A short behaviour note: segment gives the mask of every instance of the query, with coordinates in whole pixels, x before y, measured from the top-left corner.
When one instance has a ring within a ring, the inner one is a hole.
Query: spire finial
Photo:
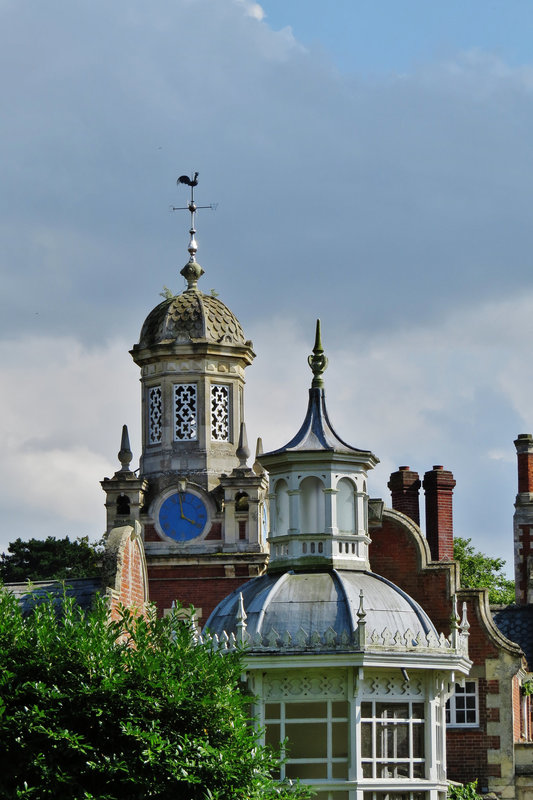
[[[324,352],[321,340],[321,332],[320,319],[317,319],[316,328],[315,342],[312,355],[308,356],[308,363],[313,373],[312,388],[323,388],[324,384],[322,376],[328,365],[328,360],[324,353]]]
[[[192,176],[182,175],[177,179],[177,186],[184,184],[189,186],[191,190],[190,199],[186,207],[172,207],[172,211],[179,210],[189,210],[191,217],[189,233],[190,237],[188,246],[189,260],[180,272],[185,278],[188,284],[187,291],[197,291],[197,284],[200,277],[204,274],[204,270],[196,261],[196,255],[198,247],[195,235],[196,234],[195,221],[196,212],[198,208],[207,208],[216,209],[216,205],[212,204],[207,206],[197,206],[194,199],[194,187],[198,185],[199,172],[194,172]]]
[[[127,425],[123,425],[121,439],[120,450],[118,454],[118,458],[121,464],[121,469],[119,472],[122,474],[126,474],[131,472],[129,467],[133,456],[130,446],[128,430]]]
[[[244,421],[240,424],[240,429],[238,445],[236,452],[237,457],[239,458],[240,466],[242,467],[246,467],[247,460],[250,455],[250,451],[248,445],[247,435],[246,428]]]

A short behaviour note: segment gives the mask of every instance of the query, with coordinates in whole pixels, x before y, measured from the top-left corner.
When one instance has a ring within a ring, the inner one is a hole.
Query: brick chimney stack
[[[424,474],[423,487],[425,492],[426,538],[428,542],[433,560],[439,561],[453,559],[453,515],[452,506],[453,490],[456,484],[452,473],[439,465]]]
[[[401,512],[408,516],[418,525],[420,524],[419,501],[419,492],[421,484],[418,473],[410,470],[409,466],[399,466],[398,471],[391,473],[389,481],[387,485],[391,492],[392,504],[393,509]]]
[[[520,434],[514,442],[517,454],[518,478],[518,492],[515,503],[515,511],[513,520],[514,538],[515,584],[516,603],[522,605],[533,602],[533,587],[530,589],[530,576],[533,565],[533,436],[529,434]]]

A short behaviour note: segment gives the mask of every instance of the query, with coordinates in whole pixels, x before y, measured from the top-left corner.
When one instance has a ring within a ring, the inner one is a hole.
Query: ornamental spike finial
[[[241,422],[238,445],[236,452],[236,454],[239,459],[240,467],[245,467],[248,459],[250,455],[250,451],[248,447],[248,443],[245,423]]]
[[[313,373],[312,388],[323,388],[324,384],[323,378],[323,374],[328,364],[328,360],[324,353],[324,352],[321,340],[321,332],[320,319],[317,319],[316,328],[315,342],[312,355],[308,356],[308,363]]]
[[[236,618],[237,637],[237,641],[241,646],[246,642],[247,634],[246,628],[247,628],[246,622],[247,616],[244,608],[244,604],[242,592],[239,595],[238,608]]]
[[[196,254],[198,249],[198,245],[195,237],[196,231],[195,225],[196,211],[200,208],[205,208],[216,209],[216,204],[211,204],[207,206],[197,206],[194,199],[194,189],[198,184],[199,172],[194,172],[192,176],[182,175],[177,179],[177,185],[188,185],[191,190],[190,199],[186,207],[171,207],[173,211],[178,210],[189,210],[191,217],[189,233],[190,237],[188,246],[189,260],[180,272],[187,281],[187,291],[197,291],[197,284],[200,277],[204,274],[204,270],[196,261]]]

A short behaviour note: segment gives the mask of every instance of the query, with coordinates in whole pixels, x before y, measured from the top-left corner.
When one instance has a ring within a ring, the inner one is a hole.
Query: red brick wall
[[[382,528],[371,530],[372,542],[369,549],[371,569],[399,586],[418,602],[428,614],[439,632],[449,635],[452,606],[450,592],[454,566],[435,562],[422,571],[421,545],[408,526],[402,524],[401,519],[392,519],[385,516]],[[499,748],[499,742],[486,734],[487,712],[486,699],[487,693],[499,693],[499,682],[480,679],[479,684],[479,728],[447,728],[448,768],[448,778],[461,782],[469,782],[478,778],[480,787],[486,787],[489,776],[499,776],[500,765],[488,765],[487,748]],[[466,600],[469,625],[469,656],[475,664],[485,668],[485,659],[499,657],[498,649],[487,634],[478,610],[479,596],[475,591],[459,592],[459,601]],[[493,722],[499,714],[499,709],[488,709]]]
[[[234,573],[228,576],[225,571],[224,566],[201,566],[196,565],[186,566],[150,566],[148,571],[151,601],[156,603],[159,613],[163,614],[165,609],[171,608],[173,601],[178,601],[185,607],[192,605],[197,609],[201,609],[202,613],[198,620],[200,625],[204,625],[211,612],[221,600],[251,578],[247,566],[243,564],[230,571]]]
[[[387,578],[399,586],[417,601],[429,615],[439,631],[449,634],[449,624],[451,613],[451,602],[448,585],[448,573],[446,568],[422,572],[420,570],[420,556],[418,543],[407,528],[398,521],[384,518],[383,526],[379,529],[373,529],[371,533],[372,541],[369,548],[370,564],[372,571]]]
[[[105,558],[107,558],[108,570],[106,578],[108,595],[110,599],[110,614],[112,618],[116,619],[118,615],[118,609],[120,605],[144,612],[148,594],[146,566],[142,542],[129,525],[111,530],[107,541]]]
[[[480,679],[478,683],[480,724],[478,728],[459,727],[455,728],[447,728],[447,775],[448,779],[464,783],[479,779],[479,790],[487,788],[489,776],[500,777],[500,765],[489,765],[487,758],[487,749],[499,749],[499,738],[486,735],[486,724],[488,720],[486,701],[486,695],[495,689],[499,692],[498,681],[488,682],[484,679]],[[499,709],[489,709],[490,713],[497,711],[499,717]],[[496,687],[487,685],[496,683]],[[495,714],[491,713],[491,719]]]

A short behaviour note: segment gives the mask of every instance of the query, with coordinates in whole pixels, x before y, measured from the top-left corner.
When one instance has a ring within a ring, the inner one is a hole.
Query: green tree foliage
[[[136,617],[125,609],[119,622],[109,622],[105,602],[100,599],[91,612],[83,612],[65,596],[60,614],[51,599],[36,605],[30,615],[23,617],[13,596],[0,589],[0,738],[3,753],[0,774],[0,796],[28,800],[177,800],[289,800],[302,800],[310,795],[305,787],[280,786],[269,776],[278,764],[271,751],[257,746],[254,729],[247,717],[250,700],[238,689],[242,667],[239,653],[215,653],[208,645],[195,645],[188,625],[173,615],[164,619]]]
[[[515,600],[515,588],[514,581],[506,578],[503,571],[506,561],[499,558],[491,558],[480,552],[475,550],[471,543],[471,539],[464,539],[457,536],[454,540],[454,558],[459,561],[460,567],[461,586],[465,588],[489,588],[489,601],[494,604],[512,604]]]
[[[100,560],[103,548],[101,542],[94,544],[89,541],[87,536],[78,538],[72,541],[67,537],[60,539],[49,536],[46,540],[31,539],[24,542],[20,537],[8,545],[8,552],[0,554],[0,579],[5,583],[56,579],[61,580],[97,576],[100,571]]]
[[[451,784],[448,789],[448,795],[447,793],[448,800],[481,800],[481,796],[478,794],[477,789],[478,781],[476,780],[470,783],[464,784]]]

